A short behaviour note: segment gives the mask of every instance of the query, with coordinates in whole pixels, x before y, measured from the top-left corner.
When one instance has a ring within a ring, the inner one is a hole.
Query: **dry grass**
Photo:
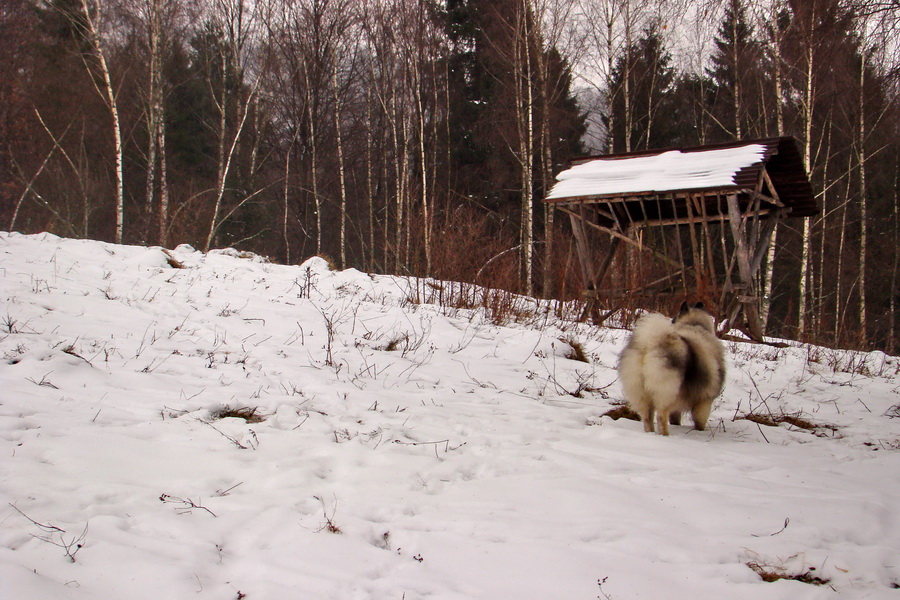
[[[622,418],[624,418],[636,421],[641,421],[640,416],[626,404],[616,404],[609,410],[600,416],[607,416],[615,420]]]
[[[321,253],[316,256],[322,259],[327,263],[328,270],[334,272],[339,271],[338,267],[333,258],[327,254]]]
[[[182,269],[186,268],[184,264],[176,258],[170,250],[163,248],[162,251],[166,256],[167,263],[174,269]]]
[[[210,420],[219,420],[227,418],[236,418],[241,419],[248,423],[259,423],[264,421],[266,417],[257,413],[259,407],[236,407],[224,406],[210,413]]]
[[[782,410],[778,413],[767,412],[769,413],[752,412],[736,417],[736,420],[745,420],[771,427],[777,427],[784,424],[808,431],[820,437],[834,436],[838,429],[836,426],[822,423],[817,423],[803,417],[801,411],[794,413],[787,413]]]
[[[789,580],[819,586],[830,584],[830,580],[821,578],[813,574],[815,569],[811,567],[801,573],[790,574],[784,568],[771,565],[762,564],[755,561],[750,561],[745,564],[760,576],[766,582],[773,582],[781,580]]]
[[[591,363],[583,344],[570,335],[568,338],[559,340],[561,341],[569,346],[569,350],[564,354],[566,359],[587,363]]]

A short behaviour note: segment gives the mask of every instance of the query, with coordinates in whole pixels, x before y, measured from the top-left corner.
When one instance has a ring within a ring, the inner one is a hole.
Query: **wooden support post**
[[[575,241],[578,258],[585,284],[590,289],[595,289],[596,282],[593,279],[591,274],[593,269],[589,268],[592,261],[591,256],[591,250],[588,243],[587,236],[583,222],[583,216],[570,211],[566,211],[569,215]]]
[[[743,310],[749,329],[748,333],[752,339],[763,342],[763,330],[757,305],[758,299],[755,292],[754,277],[747,240],[747,224],[742,215],[737,196],[732,194],[727,197],[727,201],[731,227],[735,245],[735,251],[743,295],[739,293],[735,295]]]
[[[611,240],[611,247],[598,271],[596,276],[597,288],[599,289],[602,284],[604,278],[612,263],[619,246],[621,243],[621,239],[614,236]]]
[[[599,317],[599,310],[597,306],[597,292],[599,288],[599,281],[596,275],[597,271],[594,267],[593,253],[587,235],[585,211],[583,203],[579,208],[579,214],[569,211],[564,211],[569,214],[576,243],[576,249],[583,277],[588,293],[585,298],[585,306],[580,318],[582,322],[590,316],[596,321]]]

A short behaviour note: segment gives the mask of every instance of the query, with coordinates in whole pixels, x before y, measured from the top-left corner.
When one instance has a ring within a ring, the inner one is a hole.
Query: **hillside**
[[[603,415],[622,401],[614,365],[628,332],[573,324],[526,300],[506,315],[450,306],[460,291],[445,283],[331,270],[322,258],[284,267],[228,249],[203,254],[183,245],[171,251],[0,232],[0,596],[19,600],[207,598],[234,599],[650,599],[897,598],[900,593],[900,362],[894,357],[793,344],[783,349],[729,342],[729,380],[704,433],[676,426],[669,438],[645,434],[638,422]]]

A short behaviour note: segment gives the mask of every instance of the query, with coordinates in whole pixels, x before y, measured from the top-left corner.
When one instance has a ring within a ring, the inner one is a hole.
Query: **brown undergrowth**
[[[746,563],[749,568],[758,574],[763,581],[768,582],[775,582],[781,580],[797,581],[803,583],[820,586],[829,584],[830,580],[819,577],[813,574],[815,570],[812,566],[805,571],[800,573],[790,573],[782,567],[764,564],[755,561],[751,561]]]
[[[259,407],[238,407],[224,406],[210,413],[210,420],[219,420],[227,418],[236,418],[241,419],[248,423],[259,423],[264,421],[266,417],[257,413]]]
[[[766,413],[756,412],[752,412],[742,415],[736,416],[734,420],[745,420],[753,422],[759,425],[763,425],[771,427],[777,427],[784,424],[808,431],[819,437],[834,437],[838,430],[838,426],[822,423],[818,423],[810,420],[804,417],[802,411],[798,411],[794,413],[785,412],[782,410],[776,413],[770,411]]]
[[[607,416],[615,420],[622,418],[624,418],[636,421],[640,421],[641,420],[640,416],[625,403],[614,404],[613,407],[601,415],[600,417]]]

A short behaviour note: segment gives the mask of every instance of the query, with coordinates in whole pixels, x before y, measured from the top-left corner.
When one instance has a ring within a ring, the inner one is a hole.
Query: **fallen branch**
[[[783,532],[788,526],[790,521],[789,517],[786,517],[782,528],[774,533],[768,534],[768,536],[775,536]],[[763,535],[753,534],[750,535],[753,537],[763,537]]]
[[[206,507],[194,502],[192,499],[176,497],[164,493],[159,496],[160,502],[180,505],[176,509],[176,514],[183,514],[192,512],[195,509],[203,509],[214,517],[218,517],[216,514]]]
[[[35,538],[55,546],[62,548],[70,562],[75,562],[75,555],[83,548],[85,539],[88,531],[88,524],[86,523],[84,528],[80,535],[67,540],[64,536],[65,530],[54,525],[41,523],[33,519],[19,509],[13,504],[9,502],[9,506],[45,533],[45,535],[38,535],[30,534]]]

